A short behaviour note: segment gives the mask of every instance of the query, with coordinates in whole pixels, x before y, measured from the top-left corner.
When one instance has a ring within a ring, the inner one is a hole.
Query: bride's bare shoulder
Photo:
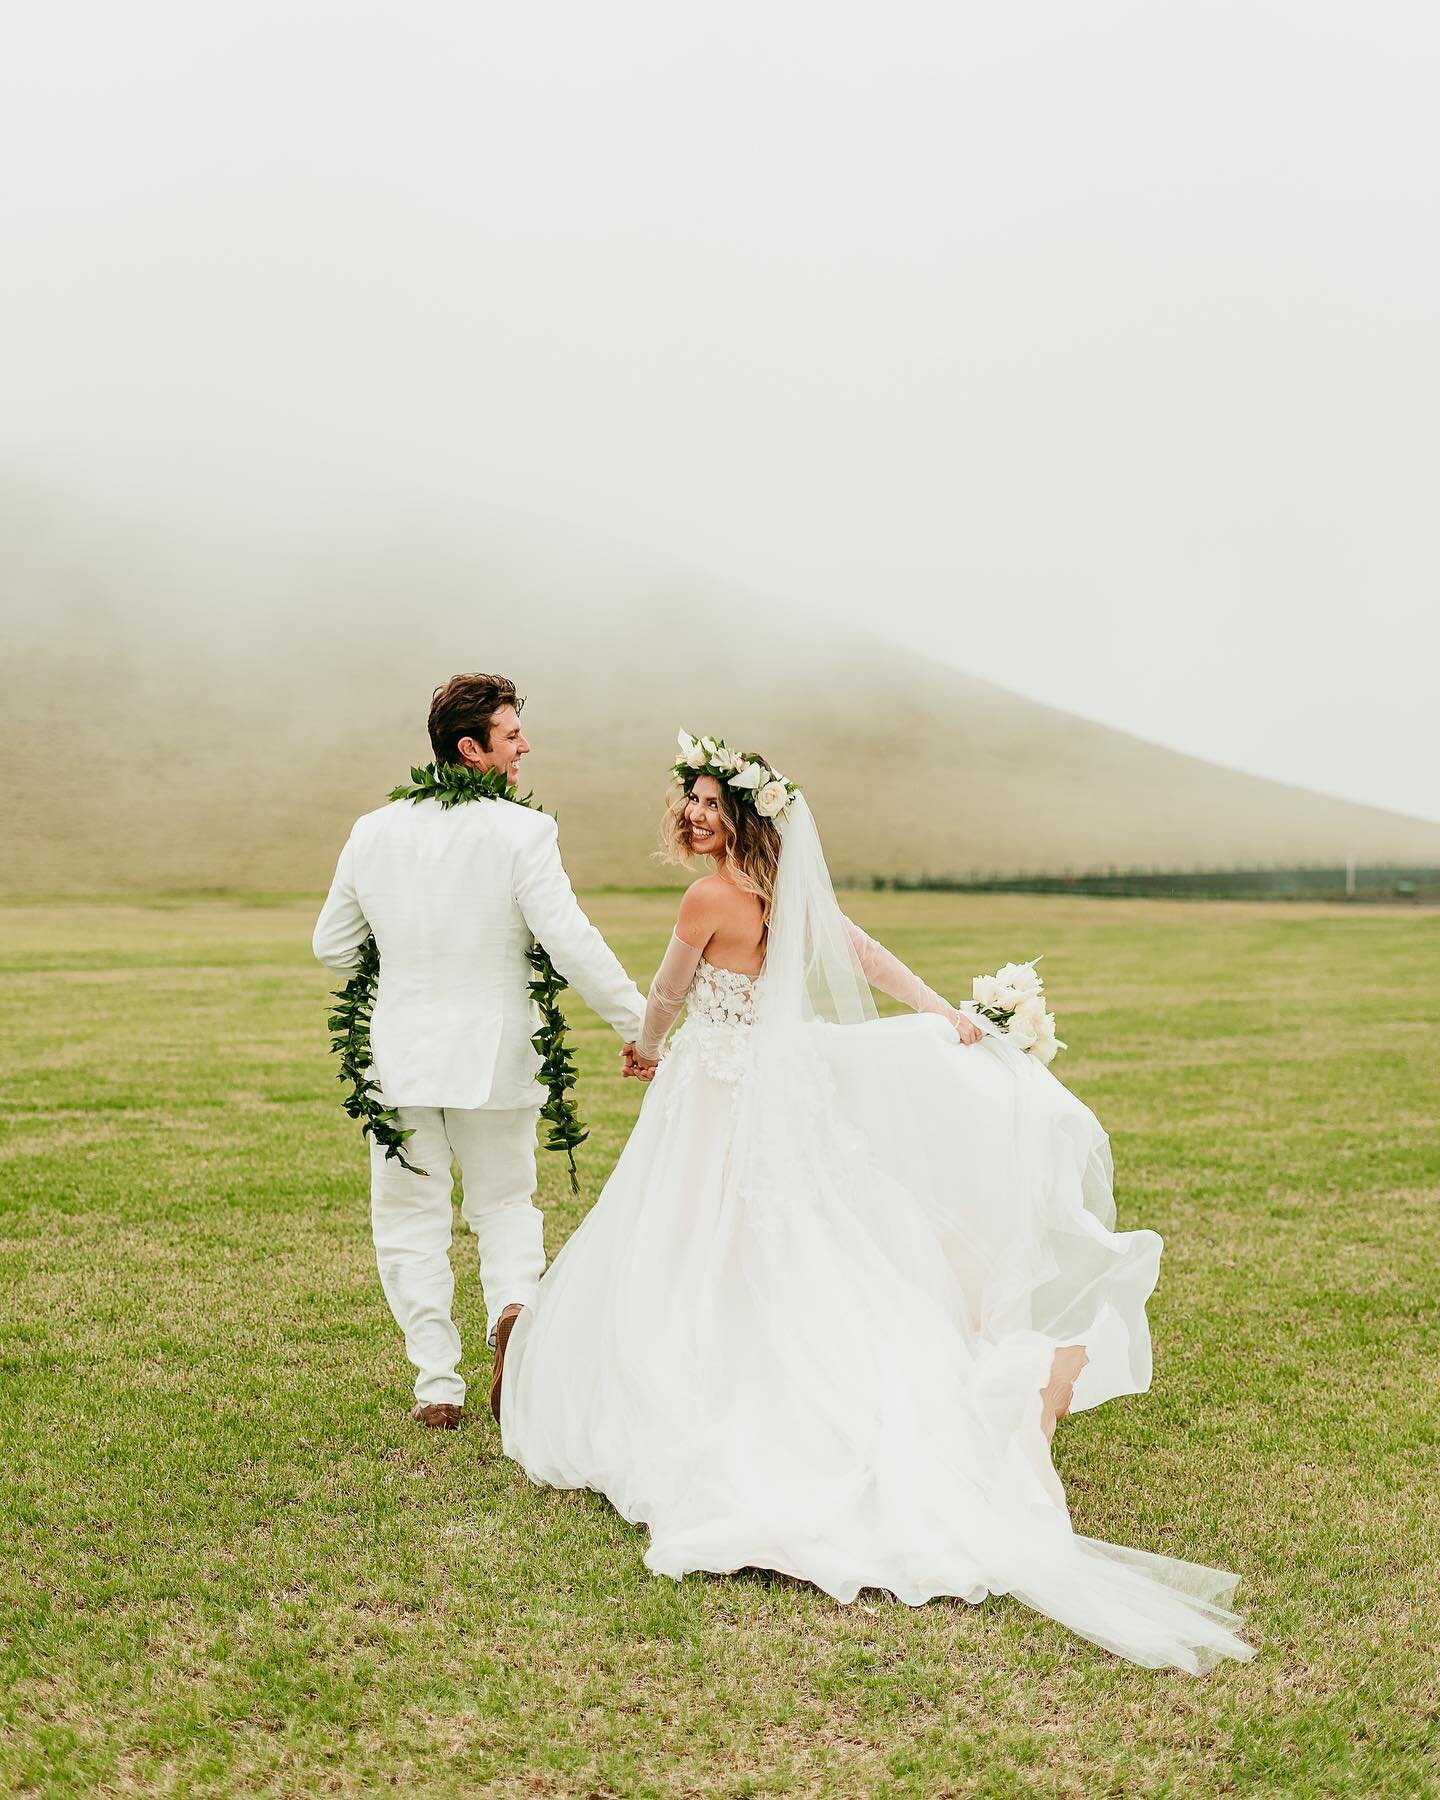
[[[716,932],[745,913],[747,896],[733,884],[717,874],[700,877],[687,889],[680,906],[676,931],[681,940],[701,949]]]

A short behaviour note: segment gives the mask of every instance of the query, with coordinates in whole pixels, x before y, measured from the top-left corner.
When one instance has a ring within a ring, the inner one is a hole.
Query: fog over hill
[[[0,643],[6,676],[0,749],[2,892],[58,894],[168,888],[323,889],[351,821],[430,754],[423,724],[433,686],[456,670],[502,670],[527,694],[528,782],[560,820],[563,852],[579,886],[680,880],[651,859],[676,727],[717,734],[764,753],[808,790],[837,878],[1106,868],[1361,860],[1440,861],[1440,825],[1329,798],[1191,758],[1019,696],[891,644],[606,548],[559,548],[516,526],[439,531],[431,520],[356,520],[326,543],[272,532],[165,532],[14,492],[0,502]]]

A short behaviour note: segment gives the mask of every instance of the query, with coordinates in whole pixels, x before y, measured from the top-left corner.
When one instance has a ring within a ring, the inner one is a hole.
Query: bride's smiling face
[[[710,776],[704,775],[697,778],[686,802],[684,814],[691,849],[699,855],[723,856],[729,836],[728,829],[720,808],[718,783]]]

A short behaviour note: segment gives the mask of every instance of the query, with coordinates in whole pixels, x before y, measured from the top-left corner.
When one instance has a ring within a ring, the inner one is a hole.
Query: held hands
[[[634,1042],[627,1042],[621,1051],[622,1078],[635,1078],[647,1083],[653,1078],[658,1066],[658,1061],[647,1059],[640,1055]]]

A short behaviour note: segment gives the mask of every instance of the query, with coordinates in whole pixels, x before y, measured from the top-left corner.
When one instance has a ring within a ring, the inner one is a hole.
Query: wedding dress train
[[[502,1401],[503,1445],[537,1484],[595,1489],[651,1534],[644,1562],[659,1575],[764,1567],[810,1582],[845,1603],[870,1586],[909,1603],[1007,1593],[1136,1663],[1200,1671],[1222,1657],[1250,1657],[1228,1606],[1236,1576],[1076,1535],[1051,1459],[1040,1397],[1060,1347],[1080,1343],[1090,1358],[1075,1383],[1074,1412],[1149,1386],[1148,1299],[1157,1279],[1161,1240],[1149,1230],[1115,1234],[1108,1141],[1093,1114],[1041,1065],[995,1036],[965,1047],[943,1017],[854,1018],[840,929],[818,845],[790,868],[793,821],[782,858],[765,972],[757,980],[698,961],[686,995],[688,1014],[647,1094],[639,1121],[600,1199],[553,1264],[509,1341]]]

